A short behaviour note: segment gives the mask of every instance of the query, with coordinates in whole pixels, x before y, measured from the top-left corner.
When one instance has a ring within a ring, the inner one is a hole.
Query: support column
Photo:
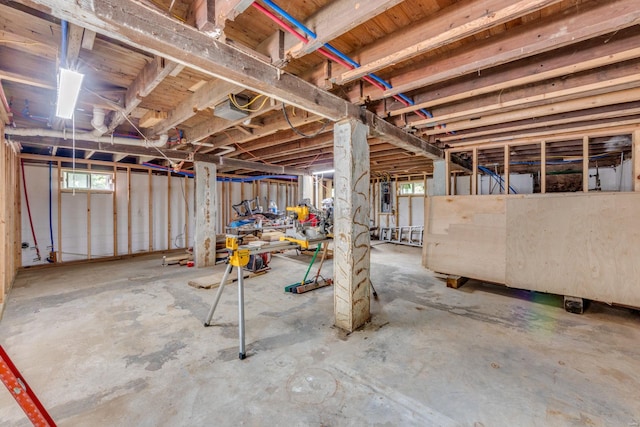
[[[218,210],[216,184],[216,165],[211,163],[203,162],[195,162],[195,210],[196,208],[194,243],[194,258],[196,267],[207,267],[215,265],[216,257],[216,229]]]
[[[370,318],[370,249],[369,226],[369,206],[367,198],[370,178],[369,149],[367,139],[368,127],[353,119],[339,121],[334,127],[334,162],[335,168],[334,183],[336,195],[334,205],[334,294],[335,325],[350,332],[364,325]]]
[[[432,196],[441,196],[446,195],[446,191],[447,187],[446,182],[447,178],[446,177],[447,173],[446,162],[445,160],[433,160],[433,192]]]
[[[314,199],[314,181],[313,176],[309,175],[303,175],[299,176],[298,183],[299,181],[298,194],[298,200],[295,201],[295,205],[296,204],[304,199],[309,199],[313,205]]]

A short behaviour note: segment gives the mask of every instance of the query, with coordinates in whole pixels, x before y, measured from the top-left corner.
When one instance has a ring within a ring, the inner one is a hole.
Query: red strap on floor
[[[0,379],[4,384],[20,406],[34,426],[43,427],[47,426],[56,427],[55,423],[38,399],[2,347],[0,345]]]

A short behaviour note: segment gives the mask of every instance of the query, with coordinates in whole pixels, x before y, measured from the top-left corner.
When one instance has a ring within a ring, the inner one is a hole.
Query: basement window
[[[400,184],[400,195],[424,195],[425,191],[424,182],[413,182],[411,183],[406,183]]]
[[[114,192],[113,174],[101,172],[77,171],[66,170],[62,172],[62,190],[69,190],[94,191],[101,192]]]

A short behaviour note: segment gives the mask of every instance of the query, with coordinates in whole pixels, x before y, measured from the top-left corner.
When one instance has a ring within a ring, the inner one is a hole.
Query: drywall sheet
[[[600,301],[640,307],[640,214],[640,193],[591,193],[587,194],[534,196],[523,199],[507,199],[506,282],[508,286],[558,294],[576,296]]]
[[[433,271],[464,276],[492,282],[504,283],[506,270],[506,210],[505,197],[523,197],[521,196],[439,196],[425,198],[425,232],[423,250],[423,264]]]

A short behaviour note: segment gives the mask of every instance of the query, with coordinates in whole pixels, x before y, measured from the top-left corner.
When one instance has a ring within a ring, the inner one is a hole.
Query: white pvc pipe
[[[168,140],[168,134],[161,135],[155,140],[147,140],[108,136],[103,136],[97,135],[91,132],[76,133],[74,138],[78,140],[119,145],[126,145],[144,147],[156,147],[160,148],[165,146]],[[71,134],[70,132],[38,128],[17,128],[7,127],[4,131],[6,135],[19,136],[27,136],[46,137],[59,138],[65,140],[71,139]]]
[[[105,112],[102,108],[94,107],[93,112],[93,117],[91,121],[91,125],[93,126],[96,131],[92,132],[98,136],[105,134],[108,130],[108,127],[104,124],[105,116]]]

